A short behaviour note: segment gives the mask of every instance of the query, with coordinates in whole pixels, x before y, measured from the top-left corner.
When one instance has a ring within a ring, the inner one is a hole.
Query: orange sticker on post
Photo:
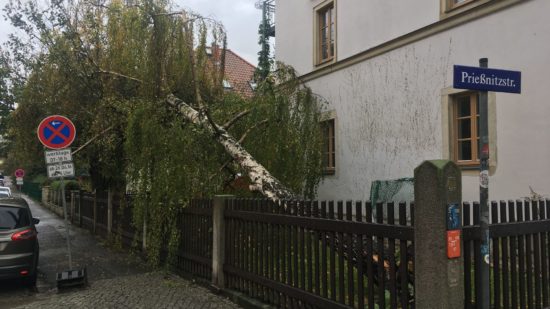
[[[449,259],[455,258],[459,258],[461,255],[461,231],[459,230],[449,230],[451,231],[447,231],[447,255]]]

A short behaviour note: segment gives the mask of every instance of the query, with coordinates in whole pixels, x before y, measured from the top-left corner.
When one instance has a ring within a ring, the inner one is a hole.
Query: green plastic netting
[[[400,201],[408,202],[414,200],[414,178],[399,178],[401,179],[389,180],[376,180],[371,183],[370,196],[370,201],[374,203],[381,202],[402,202]]]

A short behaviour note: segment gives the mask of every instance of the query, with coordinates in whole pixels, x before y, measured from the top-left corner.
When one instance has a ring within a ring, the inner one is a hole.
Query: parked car
[[[27,284],[35,286],[37,274],[37,268],[39,256],[39,245],[35,225],[39,223],[39,219],[33,218],[27,202],[23,198],[0,198],[0,279],[20,279]]]
[[[11,197],[12,196],[11,191],[12,190],[8,187],[2,186],[0,186],[0,194],[4,193],[7,194],[7,197]],[[4,197],[6,196],[2,196],[0,197]]]

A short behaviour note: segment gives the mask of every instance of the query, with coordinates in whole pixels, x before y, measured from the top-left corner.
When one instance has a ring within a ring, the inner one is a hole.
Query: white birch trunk
[[[213,138],[221,144],[225,150],[247,173],[252,182],[251,189],[261,192],[264,196],[273,201],[295,198],[295,195],[283,185],[274,177],[243,148],[238,141],[234,138],[222,127],[216,124],[209,122],[206,116],[200,113],[183,101],[173,95],[168,95],[167,102],[174,107],[189,121],[206,129],[211,133]]]

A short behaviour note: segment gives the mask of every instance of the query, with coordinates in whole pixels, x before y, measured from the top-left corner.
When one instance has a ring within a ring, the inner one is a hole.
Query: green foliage
[[[37,176],[33,177],[31,181],[35,183],[37,183],[41,185],[46,183],[48,182],[48,178],[44,175],[40,174],[41,175],[35,175]]]
[[[59,180],[55,180],[57,181],[53,181],[50,185],[50,188],[53,190],[61,190],[61,187],[64,182],[66,192],[67,191],[74,190],[78,190],[81,188],[80,187],[77,181],[71,180],[65,180],[63,181]]]
[[[271,72],[273,63],[270,53],[269,34],[271,30],[270,19],[270,15],[267,8],[268,4],[264,1],[262,8],[262,20],[260,24],[258,32],[259,36],[258,44],[260,45],[260,50],[258,53],[258,65],[255,72],[255,78],[257,82],[265,81]]]
[[[218,65],[206,53],[206,46],[212,43],[223,47],[226,40],[222,25],[187,12],[173,14],[172,3],[158,0],[137,0],[129,7],[119,0],[114,0],[99,6],[87,1],[55,2],[42,11],[32,2],[20,5],[14,1],[5,11],[13,23],[29,33],[32,40],[27,46],[15,37],[10,43],[13,68],[26,68],[20,72],[24,77],[14,97],[19,106],[10,115],[8,135],[12,143],[8,153],[8,165],[38,174],[45,171],[43,149],[36,137],[36,126],[46,115],[62,114],[70,118],[77,126],[77,137],[73,149],[84,147],[73,158],[79,176],[85,174],[95,189],[130,190],[136,194],[133,206],[134,226],[140,231],[146,221],[149,260],[154,264],[159,263],[161,249],[167,242],[171,253],[176,251],[179,241],[176,219],[190,199],[222,193],[255,195],[248,191],[246,172],[229,157],[207,130],[188,122],[167,106],[165,97],[172,93],[203,113],[210,115],[212,122],[222,125],[244,111],[249,112],[228,128],[229,133],[241,140],[244,147],[277,178],[297,194],[313,197],[321,176],[321,140],[318,126],[320,102],[308,89],[299,83],[292,69],[279,64],[276,71],[260,84],[255,97],[249,100],[223,92],[223,58]],[[28,51],[28,55],[21,55],[20,50]]]

